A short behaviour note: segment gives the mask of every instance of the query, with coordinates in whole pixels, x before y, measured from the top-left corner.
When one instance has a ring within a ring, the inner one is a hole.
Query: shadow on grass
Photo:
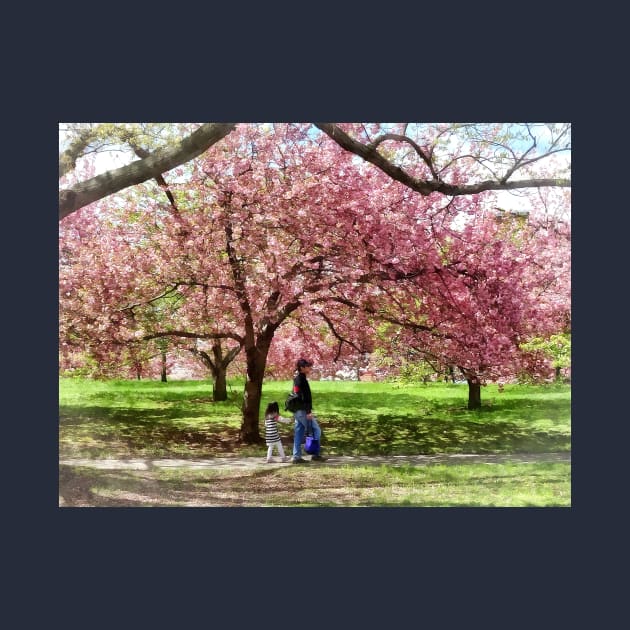
[[[157,456],[175,455],[179,457],[187,455],[192,456],[233,453],[239,450],[238,436],[240,427],[239,422],[227,422],[207,417],[208,413],[202,409],[195,410],[178,408],[158,409],[113,409],[105,407],[85,407],[75,408],[60,405],[60,424],[61,452],[65,444],[74,443],[74,455],[101,456],[105,452],[111,451],[115,454],[128,456],[149,454]]]
[[[480,410],[467,410],[467,398],[430,399],[393,391],[389,395],[345,393],[336,397],[324,394],[322,398],[320,423],[325,436],[323,442],[331,453],[391,455],[449,453],[463,452],[476,453],[529,452],[562,451],[570,450],[570,423],[566,420],[570,412],[570,403],[565,400],[539,399],[529,396],[505,398],[489,397]]]
[[[330,418],[329,422],[322,422],[325,444],[329,451],[350,454],[402,455],[406,454],[469,453],[537,452],[570,450],[570,435],[562,431],[532,430],[522,424],[504,421],[496,422],[453,418],[445,419],[430,417],[402,417],[380,414],[374,419],[357,422],[343,418]]]

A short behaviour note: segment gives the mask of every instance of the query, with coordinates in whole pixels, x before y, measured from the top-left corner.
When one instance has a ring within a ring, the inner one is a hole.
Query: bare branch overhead
[[[181,164],[185,163],[201,154],[232,131],[235,127],[236,123],[206,123],[175,146],[155,151],[149,156],[125,166],[107,172],[63,190],[59,190],[59,220],[78,209],[125,188],[135,185],[158,176]]]
[[[512,169],[508,174],[500,179],[484,180],[476,183],[455,185],[444,182],[436,175],[437,171],[434,164],[429,161],[429,156],[407,137],[405,141],[411,144],[422,159],[429,167],[434,179],[421,179],[414,177],[379,153],[377,149],[381,142],[388,139],[402,139],[398,136],[389,133],[371,144],[364,144],[356,140],[346,133],[337,125],[330,123],[313,123],[321,130],[342,147],[376,166],[393,179],[400,182],[415,191],[425,196],[437,192],[450,196],[458,196],[475,194],[490,190],[508,190],[528,188],[553,187],[571,187],[571,179],[559,178],[538,178],[507,181],[516,169]],[[520,166],[535,161],[531,159],[523,162]]]

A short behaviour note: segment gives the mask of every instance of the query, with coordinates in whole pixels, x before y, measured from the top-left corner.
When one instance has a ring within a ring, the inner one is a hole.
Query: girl
[[[265,440],[268,447],[266,462],[270,463],[274,462],[272,455],[274,446],[276,447],[283,463],[290,460],[285,454],[278,429],[277,422],[289,423],[292,421],[279,415],[279,404],[275,401],[268,404],[265,413]]]

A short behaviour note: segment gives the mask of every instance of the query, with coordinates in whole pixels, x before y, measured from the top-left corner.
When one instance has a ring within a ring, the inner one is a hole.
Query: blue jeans
[[[303,444],[307,425],[306,411],[300,410],[294,413],[295,422],[294,433],[294,440],[292,458],[295,459],[302,457],[302,442]],[[315,439],[320,440],[321,438],[321,429],[314,414],[311,420]],[[317,456],[319,453],[319,448],[316,454]]]

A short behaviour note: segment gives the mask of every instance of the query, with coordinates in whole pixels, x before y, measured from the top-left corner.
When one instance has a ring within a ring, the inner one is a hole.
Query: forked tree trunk
[[[228,397],[227,394],[227,371],[228,367],[240,351],[240,346],[228,351],[224,356],[220,339],[213,342],[212,351],[212,358],[207,352],[198,350],[196,347],[189,348],[191,353],[201,359],[205,366],[210,370],[212,377],[213,394],[212,398],[214,402],[226,401]]]

